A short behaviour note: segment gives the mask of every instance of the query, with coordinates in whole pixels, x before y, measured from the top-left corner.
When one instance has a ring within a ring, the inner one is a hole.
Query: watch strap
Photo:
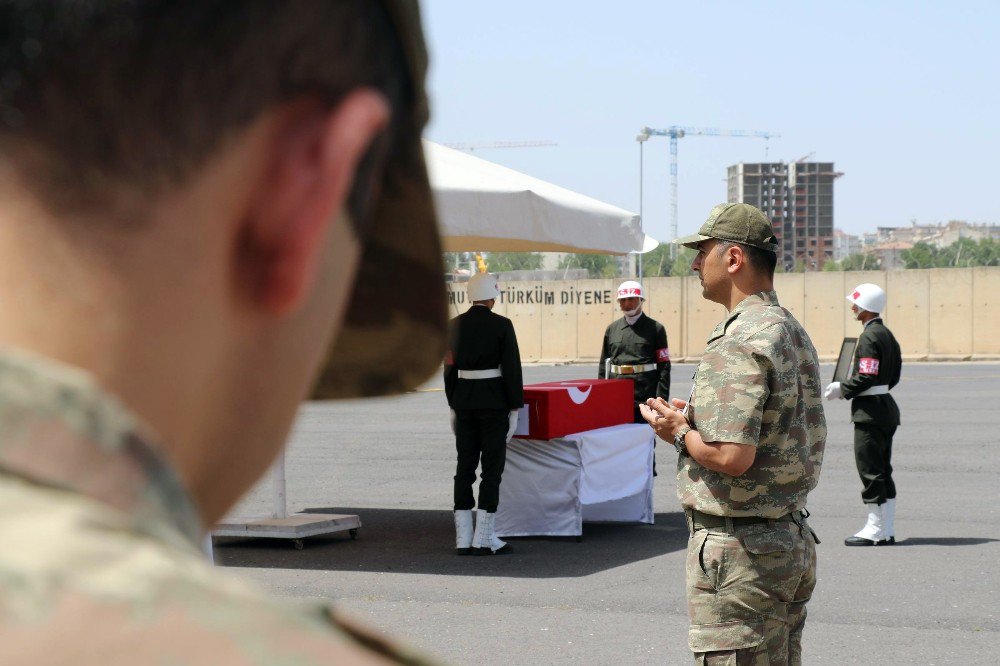
[[[687,425],[686,424],[679,429],[674,438],[673,444],[678,453],[687,453],[686,448],[685,438],[688,433],[694,429]]]

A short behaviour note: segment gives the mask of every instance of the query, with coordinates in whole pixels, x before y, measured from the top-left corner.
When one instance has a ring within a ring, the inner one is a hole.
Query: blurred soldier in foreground
[[[452,410],[453,430],[456,436],[457,466],[454,482],[454,512],[456,531],[456,554],[461,555],[509,554],[511,547],[495,535],[495,521],[499,500],[499,489],[506,460],[506,446],[516,429],[518,411],[523,404],[522,370],[517,341],[512,321],[491,311],[500,295],[496,276],[478,272],[467,284],[468,296],[472,304],[468,311],[452,320],[450,327],[450,349],[445,360],[444,377],[447,400]],[[482,467],[478,506],[474,528],[473,509],[476,505],[472,489],[480,462]]]
[[[666,332],[664,326],[643,313],[644,296],[642,286],[636,281],[625,281],[617,289],[617,301],[623,316],[608,326],[604,336],[597,376],[602,379],[624,378],[633,380],[635,401],[634,418],[636,423],[645,423],[639,411],[639,405],[652,398],[669,396],[671,366]]]
[[[861,496],[868,513],[867,523],[858,533],[844,540],[846,546],[866,546],[893,545],[895,541],[894,521],[896,490],[892,475],[891,457],[893,436],[900,423],[900,411],[889,391],[899,382],[901,371],[901,351],[898,343],[879,315],[885,309],[886,293],[877,285],[866,283],[858,286],[847,296],[852,312],[864,327],[856,345],[850,378],[843,382],[833,382],[825,388],[826,399],[851,399],[852,420],[855,429],[854,444],[856,463],[863,487]]]
[[[320,605],[293,609],[264,597],[206,563],[199,547],[207,531],[267,469],[284,442],[297,409],[317,378],[319,397],[354,397],[407,390],[435,370],[444,349],[444,307],[439,247],[419,136],[428,116],[423,90],[425,55],[415,3],[393,0],[254,1],[188,0],[0,2],[0,343],[0,664],[419,663]]]
[[[745,204],[716,205],[698,234],[674,241],[699,251],[691,267],[699,274],[705,299],[724,305],[730,314],[711,334],[697,372],[692,401],[652,399],[640,409],[660,437],[673,443],[678,452],[678,494],[685,509],[690,533],[687,560],[687,592],[690,619],[689,644],[698,664],[801,664],[801,638],[808,603],[816,582],[816,538],[806,521],[806,498],[818,481],[826,436],[817,353],[803,327],[778,302],[773,287],[777,242],[768,219],[760,210]]]

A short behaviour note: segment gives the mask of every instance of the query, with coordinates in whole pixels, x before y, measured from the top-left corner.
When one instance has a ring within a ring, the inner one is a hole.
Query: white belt
[[[888,385],[876,385],[862,392],[857,394],[855,397],[873,396],[878,395],[888,394],[890,391]]]
[[[657,369],[657,364],[653,363],[652,364],[632,365],[624,365],[618,366],[614,365],[610,365],[610,372],[621,375],[636,374],[644,372],[652,371]]]
[[[476,370],[458,370],[458,378],[465,379],[485,379],[502,377],[502,373],[500,368],[494,368],[496,369]]]

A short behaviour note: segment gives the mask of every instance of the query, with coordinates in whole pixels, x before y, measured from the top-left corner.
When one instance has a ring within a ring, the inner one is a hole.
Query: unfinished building
[[[833,260],[834,248],[833,203],[833,181],[843,173],[834,171],[834,163],[797,161],[799,162],[743,163],[729,166],[727,171],[728,203],[743,202],[759,207],[769,218],[780,246],[779,261],[788,271],[802,266],[807,270],[820,270],[826,261]]]

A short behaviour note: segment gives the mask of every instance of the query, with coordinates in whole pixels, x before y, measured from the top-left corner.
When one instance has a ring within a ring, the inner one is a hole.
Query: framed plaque
[[[837,362],[836,363],[832,382],[841,382],[846,380],[851,376],[853,359],[857,343],[857,338],[852,337],[848,337],[843,340]]]

